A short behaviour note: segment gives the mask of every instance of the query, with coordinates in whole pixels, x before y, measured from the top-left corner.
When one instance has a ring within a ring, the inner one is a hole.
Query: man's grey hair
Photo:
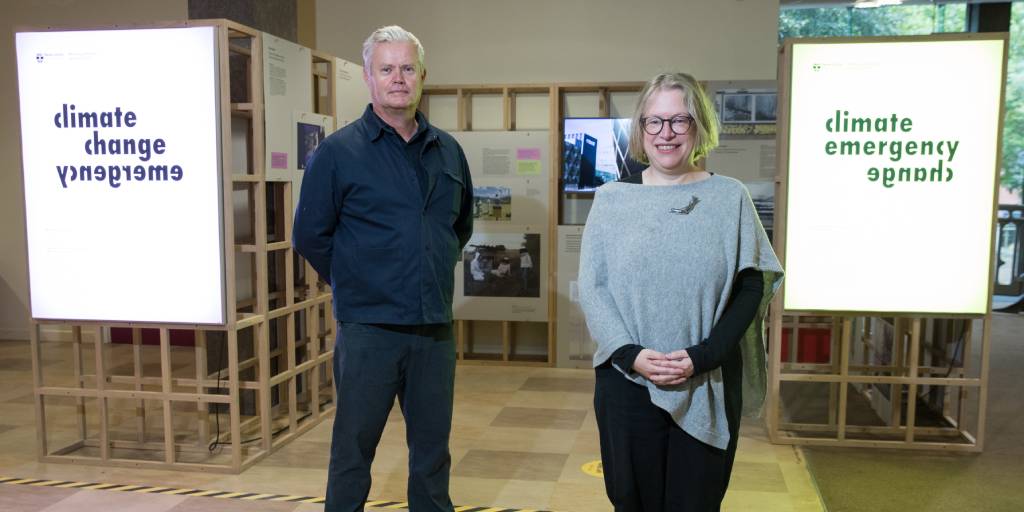
[[[373,50],[376,45],[381,43],[398,42],[407,42],[412,43],[416,47],[418,59],[421,70],[424,68],[424,49],[417,37],[410,32],[397,25],[392,25],[379,28],[372,32],[363,44],[362,55],[364,67],[369,68]]]

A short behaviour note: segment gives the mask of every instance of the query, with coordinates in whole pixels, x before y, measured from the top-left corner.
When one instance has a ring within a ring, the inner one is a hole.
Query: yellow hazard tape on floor
[[[279,501],[299,503],[324,503],[324,497],[318,497],[208,490],[172,488],[168,487],[67,481],[8,477],[0,476],[0,484],[77,489],[82,490],[101,490],[106,491],[172,495],[192,497],[200,497],[257,501]],[[455,506],[456,512],[554,512],[545,510],[493,507],[467,506]],[[395,509],[408,509],[408,503],[400,501],[368,500],[365,506],[374,508]],[[601,461],[595,461],[599,466]]]

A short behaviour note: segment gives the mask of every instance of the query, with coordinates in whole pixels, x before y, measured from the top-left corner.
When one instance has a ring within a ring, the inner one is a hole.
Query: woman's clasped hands
[[[674,386],[684,383],[694,372],[694,366],[686,350],[679,350],[666,354],[650,349],[645,348],[637,356],[633,364],[633,369],[658,386]]]

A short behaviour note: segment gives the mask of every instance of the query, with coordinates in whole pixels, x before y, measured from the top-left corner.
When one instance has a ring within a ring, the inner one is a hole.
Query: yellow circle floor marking
[[[586,474],[595,477],[599,478],[603,478],[603,468],[601,460],[597,460],[586,463],[581,466],[581,470]]]

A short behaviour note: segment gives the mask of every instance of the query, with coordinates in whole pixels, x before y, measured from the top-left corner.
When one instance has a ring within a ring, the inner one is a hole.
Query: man
[[[522,286],[521,292],[523,296],[526,296],[529,288],[530,274],[532,270],[533,266],[532,258],[526,248],[522,248],[519,250],[520,258],[520,266]]]
[[[451,424],[455,359],[451,312],[455,263],[472,232],[472,187],[467,163],[460,145],[448,134],[430,125],[418,109],[425,72],[422,47],[415,36],[396,25],[375,30],[363,44],[364,76],[372,100],[362,117],[326,138],[311,157],[303,181],[293,231],[295,249],[310,262],[321,277],[332,285],[338,330],[334,355],[334,373],[338,399],[334,425],[325,510],[331,512],[362,511],[371,486],[370,468],[377,446],[396,395],[406,421],[409,462],[408,499],[411,511],[453,511],[448,491],[450,462],[448,446]]]

